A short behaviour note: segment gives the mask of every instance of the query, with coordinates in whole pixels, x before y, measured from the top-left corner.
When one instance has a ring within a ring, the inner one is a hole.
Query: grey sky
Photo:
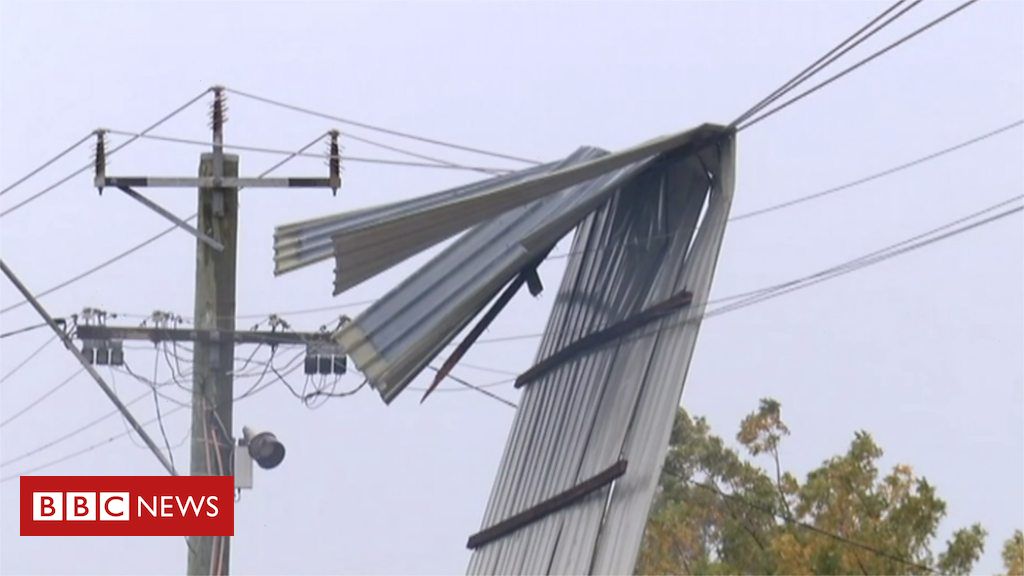
[[[726,123],[882,9],[882,3],[267,3],[1,2],[0,10],[0,185],[10,183],[95,127],[138,130],[214,83],[393,128],[538,159],[556,159],[584,143],[614,149],[707,121]],[[873,268],[705,323],[682,401],[726,437],[762,395],[778,398],[793,434],[783,449],[784,464],[801,474],[846,447],[855,430],[867,429],[886,450],[884,465],[907,462],[936,485],[949,507],[941,535],[977,520],[991,533],[980,572],[998,571],[1001,543],[1024,522],[1024,229],[1020,215]],[[309,411],[279,385],[236,406],[235,422],[273,430],[289,449],[281,468],[258,474],[238,506],[231,561],[234,573],[460,573],[466,566],[465,537],[477,530],[514,411],[474,392],[438,393],[422,406],[413,392],[387,407],[370,391]],[[740,135],[735,213],[827,188],[958,142],[1024,117],[1024,3],[984,1],[836,84]],[[821,269],[1022,192],[1022,131],[1018,129],[937,161],[814,203],[729,226],[713,294],[733,294]],[[242,192],[238,308],[240,315],[299,309],[372,299],[425,260],[422,255],[334,299],[330,263],[274,279],[270,235],[277,224],[431,192],[477,179],[474,174],[347,163],[340,196],[324,191],[251,190]],[[3,258],[34,291],[50,286],[167,226],[163,220],[113,190],[98,196],[84,175],[0,222]],[[1,483],[0,571],[7,573],[181,573],[186,563],[181,538],[19,538],[17,480]],[[160,308],[191,316],[195,241],[177,232],[110,269],[44,299],[52,313],[63,316],[89,306],[138,315]],[[0,431],[0,461],[12,458],[111,410],[101,392],[84,375]],[[292,149],[337,125],[235,97],[230,100],[227,142]],[[73,358],[54,344],[0,388],[0,419],[11,415],[76,370]],[[122,438],[40,474],[160,474],[153,455]],[[140,141],[111,159],[109,174],[193,174],[200,148]],[[553,260],[541,268],[548,291],[536,300],[520,294],[490,330],[489,337],[540,332],[565,260]],[[477,346],[465,361],[515,372],[530,366],[536,339]],[[121,433],[123,422],[112,418],[72,439],[0,470],[5,477]],[[4,209],[90,160],[84,147],[0,200]],[[159,130],[161,134],[208,139],[205,100]],[[50,336],[40,331],[2,340],[0,363],[3,375]],[[890,40],[955,5],[928,1],[881,36]],[[151,196],[181,216],[195,210],[194,190],[161,190]],[[281,175],[326,175],[326,165],[316,159],[291,162]],[[299,330],[332,323],[337,313],[284,316]],[[4,331],[39,322],[25,306],[0,317]],[[256,175],[278,158],[243,152],[242,173]],[[151,376],[155,357],[149,349],[127,352],[132,368]],[[420,151],[484,165],[515,165],[417,145]],[[172,443],[183,438],[188,422],[184,410],[165,419]],[[348,155],[393,157],[343,137]],[[120,375],[114,379],[125,398],[143,393],[145,386]],[[479,384],[505,377],[464,367],[456,373]],[[18,301],[11,285],[3,280],[0,304]],[[134,405],[141,419],[153,416],[151,401]],[[188,443],[174,450],[179,466],[188,461]],[[511,386],[495,390],[515,400]]]

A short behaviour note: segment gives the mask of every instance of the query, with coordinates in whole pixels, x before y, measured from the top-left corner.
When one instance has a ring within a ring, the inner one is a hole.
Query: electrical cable
[[[131,443],[137,448],[145,450],[149,449],[147,445],[141,439],[137,440],[136,439],[137,434],[133,434],[126,419],[122,417],[118,420],[122,423],[122,428],[128,433],[128,437]],[[115,367],[111,365],[108,365],[108,370],[110,378],[110,384],[116,394],[120,397],[120,393],[118,390]]]
[[[82,272],[68,279],[35,294],[36,298],[40,298],[62,289],[99,271],[119,261],[179,229],[179,227],[175,224],[157,234]],[[27,304],[27,299],[0,309],[0,314],[4,314]],[[190,222],[196,218],[197,214],[193,214],[182,221]]]
[[[504,174],[513,171],[505,168],[473,166],[451,163],[440,163],[434,162],[428,163],[342,155],[342,161],[349,162],[378,164],[411,167],[484,172],[490,174]],[[152,140],[207,147],[211,144],[205,141],[175,137],[151,134],[144,135],[127,131],[108,129],[108,133],[118,135],[135,136]],[[223,148],[269,154],[290,155],[291,151],[273,148],[236,144],[224,144]],[[328,159],[332,157],[328,154],[312,153],[304,153],[296,155],[307,158]]]
[[[946,232],[907,244],[907,239],[897,244],[904,245],[895,250],[883,249],[870,256],[862,256],[851,261],[795,281],[784,283],[766,294],[716,309],[705,314],[704,318],[726,313],[771,299],[859,270],[955,236],[1013,215],[1024,210],[1024,206],[1011,208],[976,222],[970,223]],[[940,228],[947,228],[948,224]]]
[[[52,293],[93,274],[119,261],[153,243],[163,237],[179,229],[176,224],[165,229],[159,233],[149,238],[73,277],[35,294],[37,299]],[[256,178],[263,178],[293,159],[295,155],[291,155],[281,160],[259,174]],[[28,300],[24,300],[0,309],[0,314],[3,314],[27,304]],[[297,151],[296,155],[305,151],[320,141],[319,137]],[[198,214],[193,214],[181,220],[189,223],[196,218]]]
[[[1022,211],[1024,206],[1013,207],[980,220],[976,218],[1024,199],[1024,195],[1016,195],[1005,200],[910,237],[828,268],[795,279],[730,296],[691,304],[691,310],[711,303],[744,298],[740,302],[724,305],[694,317],[687,317],[672,326],[721,315],[740,309],[856,271],[997,221]],[[478,340],[476,344],[540,338],[544,333],[505,336]],[[646,331],[639,331],[635,337],[643,336]],[[658,324],[653,329],[662,329]]]
[[[481,387],[470,383],[461,378],[460,378],[449,372],[445,376],[463,386],[467,389],[476,391],[482,394],[506,405],[514,409],[518,409],[518,405]],[[437,367],[430,365],[427,367],[436,372],[440,371]]]
[[[742,220],[772,212],[830,195],[899,172],[991,138],[1015,128],[1021,127],[1024,122],[1024,118],[954,145],[887,169],[837,186],[790,200],[736,215],[729,218],[729,222]]]
[[[74,150],[87,141],[95,136],[95,132],[89,132],[79,140],[25,175],[4,188],[0,192],[0,197],[11,190],[48,167]]]
[[[12,336],[29,332],[41,328],[49,326],[44,322],[42,323],[36,324],[10,331],[0,334],[0,339],[3,339]]]
[[[29,411],[62,388],[83,372],[85,368],[80,368],[65,379],[23,408],[0,422],[0,429]]]
[[[19,209],[25,205],[33,201],[79,175],[94,167],[94,163],[89,163],[40,191],[17,203],[12,207],[0,212],[0,218],[5,216]],[[141,131],[140,134],[145,134],[155,129],[183,111],[210,92],[209,88],[202,92],[146,128]],[[109,157],[125,147],[136,141],[139,137],[133,137],[106,152],[106,156]]]
[[[69,432],[33,449],[0,463],[1,468],[30,457],[58,444],[62,443],[95,426],[117,415],[118,411],[114,410],[104,414]],[[5,482],[23,475],[47,468],[91,451],[131,434],[132,429],[126,429],[125,431],[82,449],[21,472],[0,478],[0,482]],[[151,394],[149,390],[125,402],[125,406],[131,406],[145,399]],[[190,404],[179,404],[164,412],[162,416],[168,416],[190,407]],[[232,400],[237,402],[255,394],[254,393],[241,395]],[[157,422],[159,418],[155,417],[141,423],[145,426]]]
[[[807,67],[731,122],[728,127],[734,127],[791,91],[811,77],[878,32],[919,4],[922,0],[916,0],[888,20],[871,29],[879,21],[902,4],[906,0],[899,0],[892,5]]]
[[[153,398],[158,425],[172,468],[176,468],[173,451],[170,445],[164,425],[157,388],[155,382],[157,381],[160,355],[154,354],[153,381],[154,385],[152,387]]]
[[[4,467],[32,456],[41,451],[74,437],[80,433],[106,420],[119,414],[119,410],[115,409],[96,418],[77,428],[22,454],[0,462],[0,467]],[[123,404],[127,407],[131,406],[148,397],[149,393],[147,391]]]
[[[138,374],[130,368],[129,364],[125,361],[123,372],[125,373],[134,379],[146,385],[163,398],[176,405],[181,406],[189,406],[190,402],[179,400],[167,394],[158,391],[162,387],[168,383],[161,384]],[[156,359],[160,358],[156,355]]]
[[[44,463],[16,473],[0,478],[0,483],[6,482],[31,473],[54,466],[55,465],[92,451],[125,436],[129,435],[133,430],[129,430],[116,434],[100,442],[96,443],[74,452]],[[185,408],[181,406],[177,406],[166,412],[168,416]],[[130,403],[126,403],[126,406],[143,399],[148,396],[148,392],[144,392],[142,396],[138,397]],[[36,449],[30,454],[24,455],[18,459],[34,454],[49,446],[44,446]],[[142,427],[148,425],[156,421],[156,417],[141,423]],[[113,412],[106,417],[113,416]]]
[[[737,132],[744,130],[775,114],[863,66],[942,22],[979,0],[968,0],[968,1],[945,13],[921,27],[906,35],[823,81],[763,113],[735,127]]]
[[[58,337],[57,335],[53,335],[21,362],[2,377],[0,377],[0,383],[4,382],[20,370],[24,366],[44,350],[48,346],[54,342]]]
[[[541,164],[539,161],[457,144],[376,126],[305,108],[230,88],[225,88],[227,92],[267,104],[297,112],[322,118],[370,130],[426,143],[498,158],[536,165]]]
[[[755,302],[742,302],[740,306],[724,307],[707,312],[701,317],[710,317],[727,313],[782,294],[782,290],[790,291],[828,280],[847,273],[855,271],[920,248],[983,226],[1024,210],[1024,206],[1009,209],[981,220],[964,224],[958,228],[950,229],[952,222],[923,233],[818,273],[802,277],[810,280],[802,285],[793,283],[801,280],[775,285],[780,288],[775,292]],[[115,410],[90,423],[40,447],[0,464],[2,467],[21,460],[70,437],[118,413]],[[962,224],[966,220],[991,211],[996,208],[1021,199],[1024,195],[1019,195],[1008,200],[954,221]],[[68,456],[70,458],[98,447],[126,434],[122,434]],[[501,338],[501,340],[535,338],[543,334],[533,334]],[[271,367],[296,397],[302,398],[284,379],[282,373]],[[827,277],[820,277],[828,270],[838,270],[840,273]],[[130,405],[145,397],[146,393],[125,404]],[[250,395],[251,390],[235,400],[240,400]],[[48,463],[44,467],[63,461],[65,458]],[[18,475],[1,478],[1,483]],[[169,413],[182,409],[186,406],[178,406]],[[25,474],[40,469],[35,468],[20,474]],[[696,318],[688,318],[682,322],[691,322]],[[764,288],[752,292],[765,292]],[[933,234],[944,229],[940,235]],[[156,419],[144,423],[148,424]]]

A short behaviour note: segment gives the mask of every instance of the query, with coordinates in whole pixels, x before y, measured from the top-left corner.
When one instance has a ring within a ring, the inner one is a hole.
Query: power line
[[[79,140],[25,175],[4,188],[0,192],[0,197],[14,188],[51,165],[55,162],[74,150],[94,136],[94,132],[89,132]]]
[[[44,350],[48,346],[55,341],[58,337],[57,335],[53,335],[21,362],[1,378],[0,377],[0,382],[4,382],[12,376],[19,370]]]
[[[272,314],[276,314],[280,316],[291,316],[318,313],[371,304],[378,299],[370,299],[368,300],[356,301],[352,302],[321,307],[292,310],[279,312],[255,313],[244,314],[235,316],[236,319],[250,319],[265,318]]]
[[[28,451],[0,463],[0,467],[7,466],[35,455],[58,444],[62,443],[103,422],[117,415],[119,410],[111,410],[71,431]],[[22,474],[27,474],[89,451],[116,439],[131,434],[132,429],[127,429],[122,433],[110,438],[106,441],[93,445],[90,449],[77,452],[42,466],[23,471],[19,473],[0,480],[0,482]],[[149,382],[151,389],[146,391],[126,402],[124,406],[131,406],[147,398],[150,394],[160,384],[153,382]],[[179,403],[161,416],[167,416],[191,406],[189,403]],[[155,417],[142,423],[142,427],[154,422],[158,422],[159,418]],[[135,376],[146,383],[146,378]],[[244,399],[244,395],[236,400]]]
[[[119,261],[179,229],[176,223],[153,236],[82,272],[68,279],[35,294],[38,299],[64,288],[97,272]],[[28,304],[28,300],[22,300],[0,310],[1,315]],[[196,218],[197,213],[182,219],[186,222],[190,222]]]
[[[734,127],[795,88],[861,43],[884,28],[918,4],[921,0],[915,1],[887,21],[869,31],[868,30],[883,18],[902,4],[905,0],[899,0],[892,5],[807,67],[731,122],[729,126]],[[860,36],[867,31],[866,35]]]
[[[499,174],[511,172],[512,170],[504,168],[474,166],[452,163],[443,163],[433,162],[429,163],[343,155],[340,160],[347,162],[367,163],[422,168],[457,170],[463,170]],[[140,134],[132,132],[110,129],[105,130],[111,134],[129,136],[136,136],[156,141],[208,147],[210,143],[205,141],[152,134]],[[291,151],[266,147],[237,144],[224,144],[223,148],[268,154],[289,155],[294,153]],[[307,158],[328,159],[332,157],[328,154],[312,153],[296,154]]]
[[[24,297],[29,300],[36,313],[47,323],[54,334],[59,337],[65,347],[91,377],[111,402],[131,425],[171,476],[177,476],[177,472],[167,459],[161,454],[155,444],[114,391],[108,385],[82,353],[78,351],[71,339],[32,294],[5,262],[0,257],[0,270]]]
[[[747,292],[743,294],[765,294],[736,304],[724,306],[707,312],[700,317],[706,318],[728,313],[797,290],[861,269],[988,224],[1022,211],[1024,207],[1015,207],[974,222],[963,223],[1020,199],[1024,196],[1018,195],[1007,200],[912,237],[824,270],[787,282]],[[26,458],[114,415],[114,411],[60,438],[32,451],[0,464],[0,466]],[[48,466],[96,448],[128,433],[127,432],[43,466]],[[495,338],[488,340],[494,342],[536,338],[544,335],[539,333]],[[241,400],[267,388],[272,382],[260,388],[253,387],[235,400]],[[297,369],[298,365],[282,374],[274,368],[279,378],[287,384],[284,377]],[[292,395],[303,397],[289,385]],[[176,412],[186,406],[178,406],[168,413]],[[503,381],[483,386],[488,387],[508,382]],[[129,405],[143,398],[145,394],[132,400]],[[688,318],[682,322],[692,322],[697,318]],[[732,297],[717,299],[721,301],[736,298]],[[22,474],[39,469],[35,468]]]
[[[765,294],[759,295],[737,303],[727,305],[706,313],[704,318],[726,313],[784,295],[882,262],[887,260],[989,224],[1020,212],[1024,210],[1024,206],[1011,208],[977,221],[961,225],[958,229],[954,226],[1005,205],[1021,199],[1024,195],[1020,195],[968,216],[867,254],[813,274],[777,285],[767,290]],[[949,231],[938,233],[953,227]]]
[[[865,268],[994,222],[1023,211],[1024,206],[1013,207],[980,220],[976,218],[1024,199],[1024,195],[1016,195],[1008,199],[908,238],[828,268],[788,281],[729,296],[691,304],[691,309],[712,303],[743,298],[739,302],[724,305],[696,316],[689,316],[679,322],[685,323],[729,313],[798,290]],[[505,336],[479,340],[475,343],[490,343],[541,338],[543,333]]]
[[[172,225],[157,234],[86,270],[56,285],[34,294],[36,298],[41,298],[91,275],[119,261],[179,229],[177,225]],[[257,177],[262,178],[279,168],[320,141],[319,137],[291,155],[286,157],[262,172]],[[27,304],[28,300],[26,299],[0,309],[0,314],[3,314]],[[195,213],[181,220],[189,223],[199,215]]]
[[[0,422],[0,428],[2,428],[19,417],[26,413],[62,388],[83,372],[85,368],[80,368],[72,374],[25,407]]]
[[[843,77],[931,28],[978,1],[979,0],[968,0],[968,1],[945,13],[921,27],[854,64],[807,90],[736,127],[736,131],[741,131],[760,122]]]
[[[132,430],[128,429],[102,441],[74,452],[25,470],[0,478],[0,483],[6,482],[14,479],[55,465],[92,451],[98,448],[130,434]],[[178,405],[167,412],[167,416],[185,409],[186,408]],[[156,417],[142,423],[142,426],[146,426],[156,421]],[[141,396],[136,398],[135,402],[148,396],[148,391]],[[46,448],[40,447],[33,451],[31,456]],[[106,417],[112,416],[112,413]],[[23,455],[25,458],[29,455]]]
[[[517,379],[513,377],[504,379],[497,381],[484,384],[476,384],[469,387],[447,387],[443,388],[439,386],[438,388],[434,389],[434,393],[460,393],[474,391],[474,389],[487,389],[502,386],[513,382]],[[406,389],[412,391],[419,391],[424,392],[429,388],[423,387],[415,387],[411,386]],[[457,366],[461,367],[469,367],[461,363]]]
[[[0,334],[0,339],[1,339],[16,335],[29,332],[48,325],[44,322],[42,323],[36,324],[28,326],[18,329],[6,332]]]
[[[790,287],[852,265],[870,259],[867,264],[859,265],[843,274],[877,263],[873,259],[886,252],[950,227],[1018,200],[1024,196],[1018,195],[1006,200],[918,235],[864,255],[844,263],[801,278],[732,295],[709,300],[702,304],[708,304],[744,298],[758,298],[758,301],[774,298],[790,291]],[[936,238],[891,255],[883,258],[887,259],[977,227],[1019,212],[1022,208],[1013,208],[992,218],[968,226],[951,234]],[[475,344],[485,344],[534,339],[542,337],[543,332],[478,339]],[[728,305],[729,310],[719,311],[720,309],[708,312],[705,316],[715,315],[750,305],[742,303]],[[568,254],[551,256],[555,258],[580,253],[586,251],[576,251]],[[786,292],[778,292],[785,288]]]
[[[40,446],[0,463],[0,467],[18,462],[64,442],[115,416],[119,413],[115,410],[106,413]],[[365,383],[349,393],[340,393],[317,391],[301,394],[286,382],[286,378],[302,366],[294,362],[302,356],[301,351],[285,363],[280,372],[275,368],[279,380],[283,382],[297,398],[310,400],[318,396],[337,397],[350,395],[362,387]],[[0,480],[1,482],[21,474],[27,474],[56,464],[85,453],[125,436],[130,436],[132,430],[127,428],[124,432],[92,445],[83,450],[77,451],[37,467],[32,468]],[[474,388],[489,395],[484,389],[510,383],[512,378],[481,385],[474,385],[461,381],[468,388],[446,389],[439,389],[438,392],[456,392],[469,391]],[[262,375],[247,391],[234,398],[236,402],[253,396],[269,388],[275,381],[261,385]],[[3,422],[2,426],[25,413],[83,371],[79,371],[24,409]],[[162,418],[189,407],[189,403],[178,403],[175,407],[168,411],[142,423],[143,427],[155,422],[160,423]],[[153,393],[160,384],[129,372],[125,373],[149,384]],[[151,392],[147,391],[125,403],[127,407],[144,400]],[[272,360],[265,363],[255,360],[251,361],[262,364],[269,369]],[[165,445],[169,444],[165,437]]]
[[[786,201],[729,217],[729,222],[744,220],[787,208],[830,195],[891,175],[962,149],[1024,125],[1024,120],[1018,120],[970,139],[904,163],[858,179]],[[616,248],[618,244],[612,244],[592,247],[581,250],[573,250],[548,256],[545,260],[552,260],[566,258],[574,255]],[[673,237],[675,232],[647,236],[625,245],[645,245],[654,240]],[[726,298],[735,298],[735,295]]]
[[[738,221],[772,212],[836,193],[910,168],[959,150],[1019,127],[1024,124],[1024,120],[1016,120],[1016,121],[947,148],[926,155],[907,162],[861,178],[817,192],[803,196],[794,199],[736,215],[731,217],[729,221]]]
[[[157,388],[155,382],[158,376],[159,360],[159,354],[154,354],[154,374],[153,376],[154,386],[152,386],[152,393],[154,404],[158,425],[166,450],[167,454],[172,466],[175,466],[173,451],[170,445],[164,425]]]
[[[119,414],[119,409],[114,409],[94,419],[35,448],[0,462],[0,467],[5,467],[30,457],[40,452],[74,437],[82,432],[99,424]],[[147,398],[150,391],[146,391],[141,394],[124,403],[124,407],[129,407]]]
[[[434,163],[447,165],[454,168],[460,165],[441,158],[423,154],[395,146],[390,145],[357,135],[350,132],[346,132],[345,137],[350,140],[361,142],[372,146],[422,160],[426,160]],[[267,99],[226,89],[226,91],[261,101],[267,103],[285,107],[292,110],[334,120],[340,122],[352,124],[349,121],[333,116],[294,106],[288,105]],[[485,170],[478,170],[488,174],[493,174],[492,172]]]
[[[294,105],[226,87],[225,91],[254,100],[293,111],[387,134],[431,144],[498,158],[536,165],[541,164],[539,161],[448,142],[372,125]]]
[[[855,180],[776,204],[730,217],[729,221],[740,221],[770,213],[824,197],[880,179],[963,149],[1024,125],[1024,120],[1019,119],[1008,124],[943,149]],[[273,313],[280,315],[292,315],[309,314],[367,305],[375,303],[376,298],[327,306],[279,312],[272,312],[237,315],[236,319],[245,319],[264,318]],[[545,260],[553,260],[591,251],[607,249],[611,246],[604,246],[549,255]],[[650,240],[673,236],[673,233],[647,237],[638,241],[634,244],[646,243]],[[496,342],[507,341],[503,338],[497,339],[485,339],[477,342]],[[511,337],[516,340],[522,337]]]
[[[0,213],[0,219],[17,210],[79,175],[94,167],[94,163],[89,163],[40,191],[32,195]],[[204,97],[211,89],[207,89],[177,108],[140,132],[145,134],[153,130],[169,120],[186,109],[194,103]],[[137,140],[140,137],[136,136],[131,138],[106,152],[107,158]]]
[[[518,409],[518,405],[479,386],[472,384],[465,380],[454,375],[449,372],[445,374],[446,377],[456,382],[465,387],[464,389],[476,391],[482,394],[506,405],[514,409]],[[433,365],[428,365],[430,369],[436,372],[441,371]]]

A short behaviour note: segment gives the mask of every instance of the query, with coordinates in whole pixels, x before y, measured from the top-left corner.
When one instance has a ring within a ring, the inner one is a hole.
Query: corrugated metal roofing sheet
[[[588,206],[601,202],[641,166],[631,165],[506,212],[475,228],[446,249],[373,305],[339,330],[335,337],[371,384],[388,403],[414,378],[519,271],[535,261],[572,228],[590,210]],[[601,152],[594,149],[582,149],[565,161],[569,164],[598,156]],[[459,207],[451,209],[459,216],[472,217]]]
[[[486,528],[570,488],[624,458],[629,464],[623,477],[579,502],[474,551],[469,568],[471,574],[520,573],[625,573],[632,572],[699,327],[731,203],[733,184],[733,144],[730,138],[698,157],[693,154],[654,166],[614,196],[579,226],[568,267],[538,355],[538,362],[584,336],[611,325],[682,290],[692,291],[694,304],[627,337],[562,364],[532,384],[524,391],[481,527]],[[705,166],[715,175],[709,194]]]
[[[538,262],[562,236],[578,225],[571,258],[538,355],[540,362],[575,342],[688,291],[693,303],[545,372],[524,391],[481,528],[491,527],[562,494],[624,459],[629,463],[624,475],[578,501],[478,548],[472,556],[469,573],[615,573],[632,571],[711,282],[732,199],[734,154],[733,134],[723,127],[709,126],[661,138],[611,155],[587,147],[560,162],[411,201],[279,227],[277,263],[281,272],[324,258],[328,237],[337,260],[336,291],[349,287],[444,239],[472,227],[471,231],[338,331],[335,337],[388,403],[518,274]]]
[[[451,236],[513,208],[520,206],[672,149],[694,145],[713,137],[717,132],[714,126],[705,125],[688,131],[654,139],[625,150],[578,162],[562,162],[544,165],[412,200],[280,226],[275,231],[275,274],[281,274],[327,258],[331,252],[331,242],[338,264],[335,283],[336,294]]]
[[[551,171],[563,162],[553,162],[410,200],[359,210],[336,214],[279,226],[274,230],[275,274],[282,274],[329,258],[335,253],[332,237],[340,233],[360,231],[415,213],[419,213],[429,208],[435,208],[455,204],[466,199],[479,196],[504,185],[525,180]],[[386,254],[388,266],[395,264],[396,255]],[[448,236],[465,228],[458,228]],[[421,250],[433,244],[424,245]]]

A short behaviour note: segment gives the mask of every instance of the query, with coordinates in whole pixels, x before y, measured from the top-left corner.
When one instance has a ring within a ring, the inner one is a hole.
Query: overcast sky
[[[12,182],[98,126],[138,131],[214,83],[401,130],[542,160],[557,159],[586,143],[612,150],[705,122],[726,123],[882,10],[882,3],[392,3],[4,2],[0,6],[0,185]],[[682,404],[731,441],[739,421],[764,395],[779,399],[792,434],[782,449],[783,464],[801,475],[847,447],[855,430],[868,429],[886,451],[882,464],[910,463],[949,503],[942,539],[955,528],[980,521],[991,534],[979,571],[998,571],[1001,543],[1024,522],[1024,230],[1019,215],[872,268],[704,323]],[[411,392],[387,408],[371,390],[310,411],[278,384],[235,407],[236,433],[243,424],[274,431],[289,450],[279,469],[261,471],[237,507],[231,563],[234,573],[461,573],[468,559],[465,538],[478,529],[514,410],[475,392],[440,392],[422,406]],[[791,108],[738,135],[736,214],[847,182],[984,133],[1024,117],[1024,3],[984,1]],[[812,203],[734,223],[728,228],[713,295],[737,293],[819,270],[1021,193],[1024,183],[1022,130],[1018,128],[941,159]],[[423,194],[476,180],[478,173],[345,163],[345,186],[336,198],[324,190],[249,190],[242,192],[238,297],[239,328],[266,314],[363,301],[378,296],[426,260],[424,254],[333,299],[330,262],[274,279],[271,244],[274,225]],[[2,258],[38,292],[166,228],[163,219],[112,190],[99,197],[86,173],[1,220]],[[138,317],[157,309],[192,315],[195,242],[177,231],[116,265],[43,299],[53,315],[64,316],[89,306]],[[181,538],[19,538],[17,482],[1,482],[3,573],[182,573],[187,552]],[[84,374],[0,430],[0,460],[7,462],[109,412],[112,406]],[[227,142],[291,150],[340,125],[231,96]],[[0,387],[0,418],[6,419],[77,370],[73,358],[54,343]],[[38,474],[162,474],[153,455],[124,436]],[[108,174],[190,175],[195,172],[201,148],[141,140],[111,158]],[[541,266],[547,291],[537,299],[521,293],[488,332],[489,337],[538,333],[545,322],[565,259]],[[5,478],[119,435],[126,425],[113,416],[30,457],[1,466]],[[514,373],[531,366],[536,338],[475,346],[466,363]],[[90,150],[84,146],[0,199],[4,210],[89,161]],[[1,341],[0,373],[6,374],[51,336],[40,329]],[[156,131],[160,134],[207,140],[207,98]],[[865,47],[877,48],[955,5],[928,1]],[[126,352],[132,369],[163,381],[172,373],[148,345]],[[195,211],[195,191],[163,189],[150,196],[182,217]],[[357,306],[314,314],[283,314],[295,329],[313,329],[361,309]],[[515,163],[386,139],[459,162],[517,168]],[[0,315],[3,332],[39,322],[28,306]],[[280,175],[327,176],[322,160],[290,162]],[[187,409],[164,418],[171,443],[186,440]],[[255,176],[279,157],[244,152],[241,172]],[[148,388],[117,372],[111,380],[129,400]],[[484,385],[508,376],[462,366],[461,377]],[[347,155],[398,157],[343,137]],[[21,299],[4,279],[0,301],[5,308]],[[154,416],[149,398],[131,407],[142,420]],[[187,468],[188,441],[174,450],[177,465]],[[507,385],[492,389],[514,402],[517,394]],[[300,351],[279,351],[279,366]],[[340,387],[361,381],[350,373]]]

